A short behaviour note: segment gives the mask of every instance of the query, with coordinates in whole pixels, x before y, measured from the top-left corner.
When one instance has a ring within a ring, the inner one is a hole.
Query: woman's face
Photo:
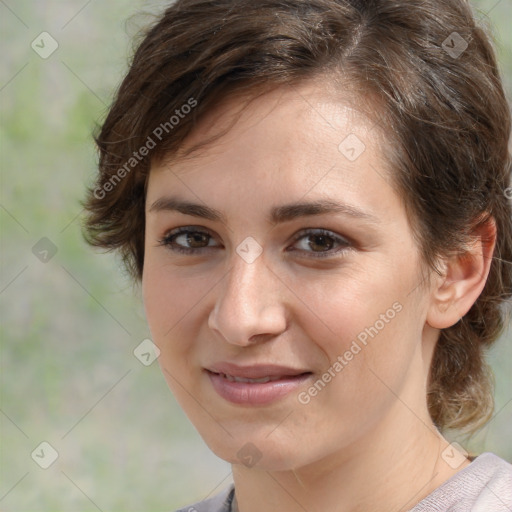
[[[311,83],[294,88],[280,88],[253,101],[228,133],[193,158],[152,166],[147,190],[145,255],[142,292],[153,341],[161,351],[159,360],[163,373],[177,400],[208,445],[219,456],[231,462],[277,470],[303,467],[326,457],[368,445],[368,439],[386,425],[396,425],[398,437],[404,421],[427,421],[425,386],[435,335],[425,325],[430,292],[421,282],[420,259],[401,200],[391,185],[380,148],[386,143],[378,127],[322,86]],[[194,144],[226,127],[242,104],[235,101],[223,103],[199,124],[187,143]]]

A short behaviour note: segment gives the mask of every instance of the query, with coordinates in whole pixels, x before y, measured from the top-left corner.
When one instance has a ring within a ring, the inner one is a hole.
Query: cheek
[[[398,278],[396,272],[370,272],[343,276],[336,280],[317,281],[309,288],[310,292],[307,296],[308,310],[318,312],[303,317],[302,327],[323,353],[321,373],[322,382],[307,391],[302,403],[315,401],[321,407],[336,405],[338,412],[343,415],[345,410],[354,408],[356,415],[366,407],[366,414],[372,407],[377,408],[389,398],[393,397],[391,390],[399,390],[410,371],[411,365],[421,344],[422,307],[415,294],[410,293],[416,278],[412,267],[409,277],[403,271]],[[376,400],[377,395],[383,402]]]
[[[306,437],[315,432],[323,432],[323,449],[328,453],[337,449],[341,446],[348,446],[374,428],[397,404],[397,396],[402,396],[402,391],[410,382],[411,368],[415,368],[413,372],[417,375],[421,369],[414,366],[417,345],[409,336],[413,332],[404,308],[385,327],[376,333],[372,330],[364,331],[367,337],[348,336],[330,347],[331,351],[328,355],[329,361],[328,365],[315,381],[297,397],[297,414],[293,416],[296,424],[290,427],[289,435],[293,436],[293,429],[300,429]],[[313,434],[310,443],[317,443],[318,439]],[[353,329],[346,330],[357,331],[355,324]]]
[[[376,308],[377,315],[361,312],[357,315],[340,317],[340,331],[343,327],[341,322],[346,321],[345,335],[339,339],[337,344],[329,347],[329,365],[320,377],[326,384],[317,383],[302,396],[302,403],[309,401],[308,406],[321,417],[323,411],[330,411],[334,430],[337,424],[346,426],[350,432],[349,424],[364,429],[369,428],[384,415],[387,410],[395,404],[398,396],[402,396],[406,388],[418,390],[424,380],[421,352],[421,324],[418,320],[421,311],[414,302],[407,302],[403,300],[391,303],[391,307]]]
[[[194,329],[198,329],[198,322],[194,309],[204,295],[204,282],[193,283],[195,279],[179,277],[180,271],[175,268],[171,271],[169,266],[155,261],[149,256],[145,261],[142,283],[143,298],[146,317],[153,341],[160,351],[158,361],[164,377],[172,393],[185,411],[189,411],[194,405],[190,401],[190,395],[183,390],[183,385],[188,390],[194,391],[194,383],[190,381],[189,363],[193,361],[191,355],[194,349]]]
[[[179,324],[181,319],[187,316],[200,302],[207,285],[207,279],[188,275],[187,271],[160,261],[162,258],[153,257],[150,253],[145,260],[142,282],[142,289],[145,312],[152,333],[157,340],[170,335]]]
[[[331,361],[351,348],[355,340],[363,347],[373,338],[386,337],[403,319],[406,304],[413,280],[402,274],[397,278],[396,272],[380,269],[375,265],[366,264],[363,269],[344,270],[335,274],[312,276],[296,276],[290,286],[303,303],[301,316],[295,321],[301,324],[311,340],[315,341],[329,357]]]
[[[145,263],[142,284],[142,289],[145,313],[148,325],[153,341],[158,347],[161,353],[159,359],[160,364],[174,374],[182,366],[188,352],[193,349],[193,343],[194,333],[189,330],[198,328],[198,322],[195,318],[195,314],[202,298],[204,295],[205,285],[204,281],[188,277],[178,277],[181,270],[152,261],[150,256]]]

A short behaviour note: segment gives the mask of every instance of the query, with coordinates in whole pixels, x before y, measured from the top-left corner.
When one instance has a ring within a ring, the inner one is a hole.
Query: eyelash
[[[192,226],[177,228],[166,234],[163,238],[157,241],[159,246],[165,246],[171,251],[183,254],[194,255],[209,249],[213,247],[192,248],[175,245],[174,239],[182,234],[189,234],[198,233],[210,237],[209,242],[213,237],[209,232],[202,229],[197,229]],[[328,230],[319,228],[315,229],[306,229],[301,231],[294,239],[294,244],[303,238],[310,236],[324,236],[329,238],[342,245],[342,247],[317,253],[308,251],[299,250],[299,251],[308,253],[314,258],[325,258],[334,256],[344,252],[349,249],[352,245],[348,240]]]

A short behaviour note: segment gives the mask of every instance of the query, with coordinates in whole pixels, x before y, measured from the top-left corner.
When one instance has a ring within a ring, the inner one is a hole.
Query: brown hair
[[[504,305],[512,295],[512,214],[506,191],[510,184],[511,162],[507,146],[511,127],[510,113],[498,71],[494,51],[484,31],[476,25],[469,4],[463,0],[178,0],[147,30],[96,139],[99,150],[99,173],[83,204],[88,212],[83,236],[94,246],[118,250],[135,281],[141,279],[144,259],[145,185],[152,159],[176,154],[201,117],[228,95],[276,87],[325,74],[355,85],[362,97],[376,97],[384,113],[383,122],[388,129],[393,180],[405,204],[415,236],[426,262],[433,270],[439,257],[463,251],[473,229],[493,216],[497,226],[497,240],[490,273],[483,292],[461,322],[441,331],[432,363],[427,401],[432,419],[439,428],[463,428],[470,431],[489,419],[493,409],[491,376],[484,360],[484,350],[500,336],[506,321]]]

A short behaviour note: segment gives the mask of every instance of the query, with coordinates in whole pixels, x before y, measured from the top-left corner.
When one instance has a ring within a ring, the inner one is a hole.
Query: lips
[[[269,364],[265,364],[241,366],[225,362],[223,363],[214,364],[206,369],[214,373],[221,374],[243,379],[260,379],[268,377],[272,379],[287,377],[293,377],[310,371],[306,369],[301,369]]]
[[[298,387],[313,374],[305,369],[295,368],[273,365],[263,365],[241,366],[230,363],[220,363],[204,368],[215,391],[223,398],[229,402],[241,405],[264,405],[282,398],[298,388]]]
[[[258,383],[265,383],[267,382],[281,380],[283,376],[274,376],[272,377],[268,376],[260,378],[249,378],[239,377],[227,374],[219,374],[228,380],[232,382]]]

